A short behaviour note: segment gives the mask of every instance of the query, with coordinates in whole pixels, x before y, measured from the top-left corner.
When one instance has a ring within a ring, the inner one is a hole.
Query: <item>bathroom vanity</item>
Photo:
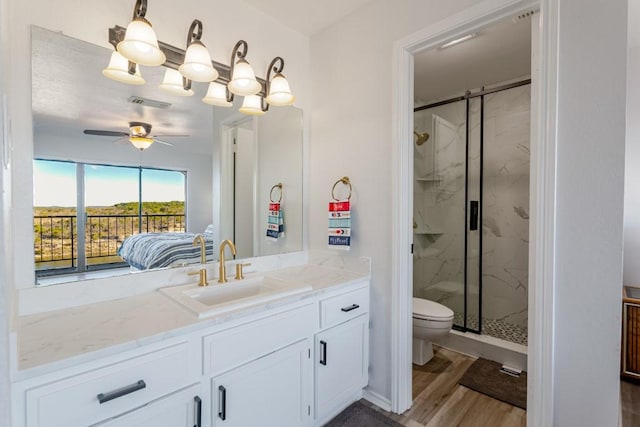
[[[100,426],[309,426],[322,425],[349,404],[360,398],[368,381],[369,275],[314,265],[303,265],[265,273],[272,280],[296,280],[308,286],[304,291],[274,299],[224,311],[201,319],[162,291],[19,318],[19,370],[13,384],[13,425],[17,427]],[[223,286],[241,285],[241,281],[231,281]]]

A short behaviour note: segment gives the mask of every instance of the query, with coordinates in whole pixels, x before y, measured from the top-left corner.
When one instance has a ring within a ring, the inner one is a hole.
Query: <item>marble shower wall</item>
[[[530,85],[486,95],[484,107],[484,141],[483,202],[480,207],[482,218],[482,317],[497,320],[526,328],[527,322],[528,253]],[[435,300],[462,314],[464,307],[464,260],[465,206],[465,153],[466,103],[462,101],[414,113],[414,126],[418,133],[429,132],[431,136],[423,146],[414,145],[414,296]],[[469,113],[470,135],[468,177],[469,200],[479,200],[480,186],[480,99],[471,99]],[[468,327],[477,327],[471,319],[479,317],[479,231],[468,231],[468,277],[469,289],[467,300]]]

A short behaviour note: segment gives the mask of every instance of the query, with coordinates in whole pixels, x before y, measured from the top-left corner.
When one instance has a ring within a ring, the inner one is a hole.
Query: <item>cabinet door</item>
[[[165,427],[202,427],[202,401],[200,395],[201,390],[200,385],[196,385],[170,395],[119,417],[94,425],[94,427],[138,427],[142,426]]]
[[[368,315],[363,315],[356,318],[316,334],[315,345],[316,357],[315,361],[316,383],[316,416],[319,420],[340,406],[344,406],[344,402],[353,394],[357,392],[367,385],[368,381]]]
[[[232,426],[245,427],[252,426],[271,427],[289,427],[309,425],[311,420],[312,371],[310,341],[306,339],[260,358],[212,379],[211,401],[213,426]]]

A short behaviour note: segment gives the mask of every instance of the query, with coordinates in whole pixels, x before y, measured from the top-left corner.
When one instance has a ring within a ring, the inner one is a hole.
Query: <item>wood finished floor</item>
[[[445,349],[434,347],[435,353],[434,358],[428,363],[421,367],[413,365],[413,406],[403,414],[394,414],[385,412],[371,404],[368,404],[405,426],[412,427],[451,427],[455,426],[466,427],[511,427],[526,426],[526,411],[469,389],[457,383],[475,359],[471,357]]]

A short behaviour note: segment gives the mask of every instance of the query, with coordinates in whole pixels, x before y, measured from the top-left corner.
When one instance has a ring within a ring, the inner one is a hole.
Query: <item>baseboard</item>
[[[377,406],[382,409],[388,412],[391,412],[391,404],[390,400],[371,390],[368,387],[363,390],[363,398]]]

